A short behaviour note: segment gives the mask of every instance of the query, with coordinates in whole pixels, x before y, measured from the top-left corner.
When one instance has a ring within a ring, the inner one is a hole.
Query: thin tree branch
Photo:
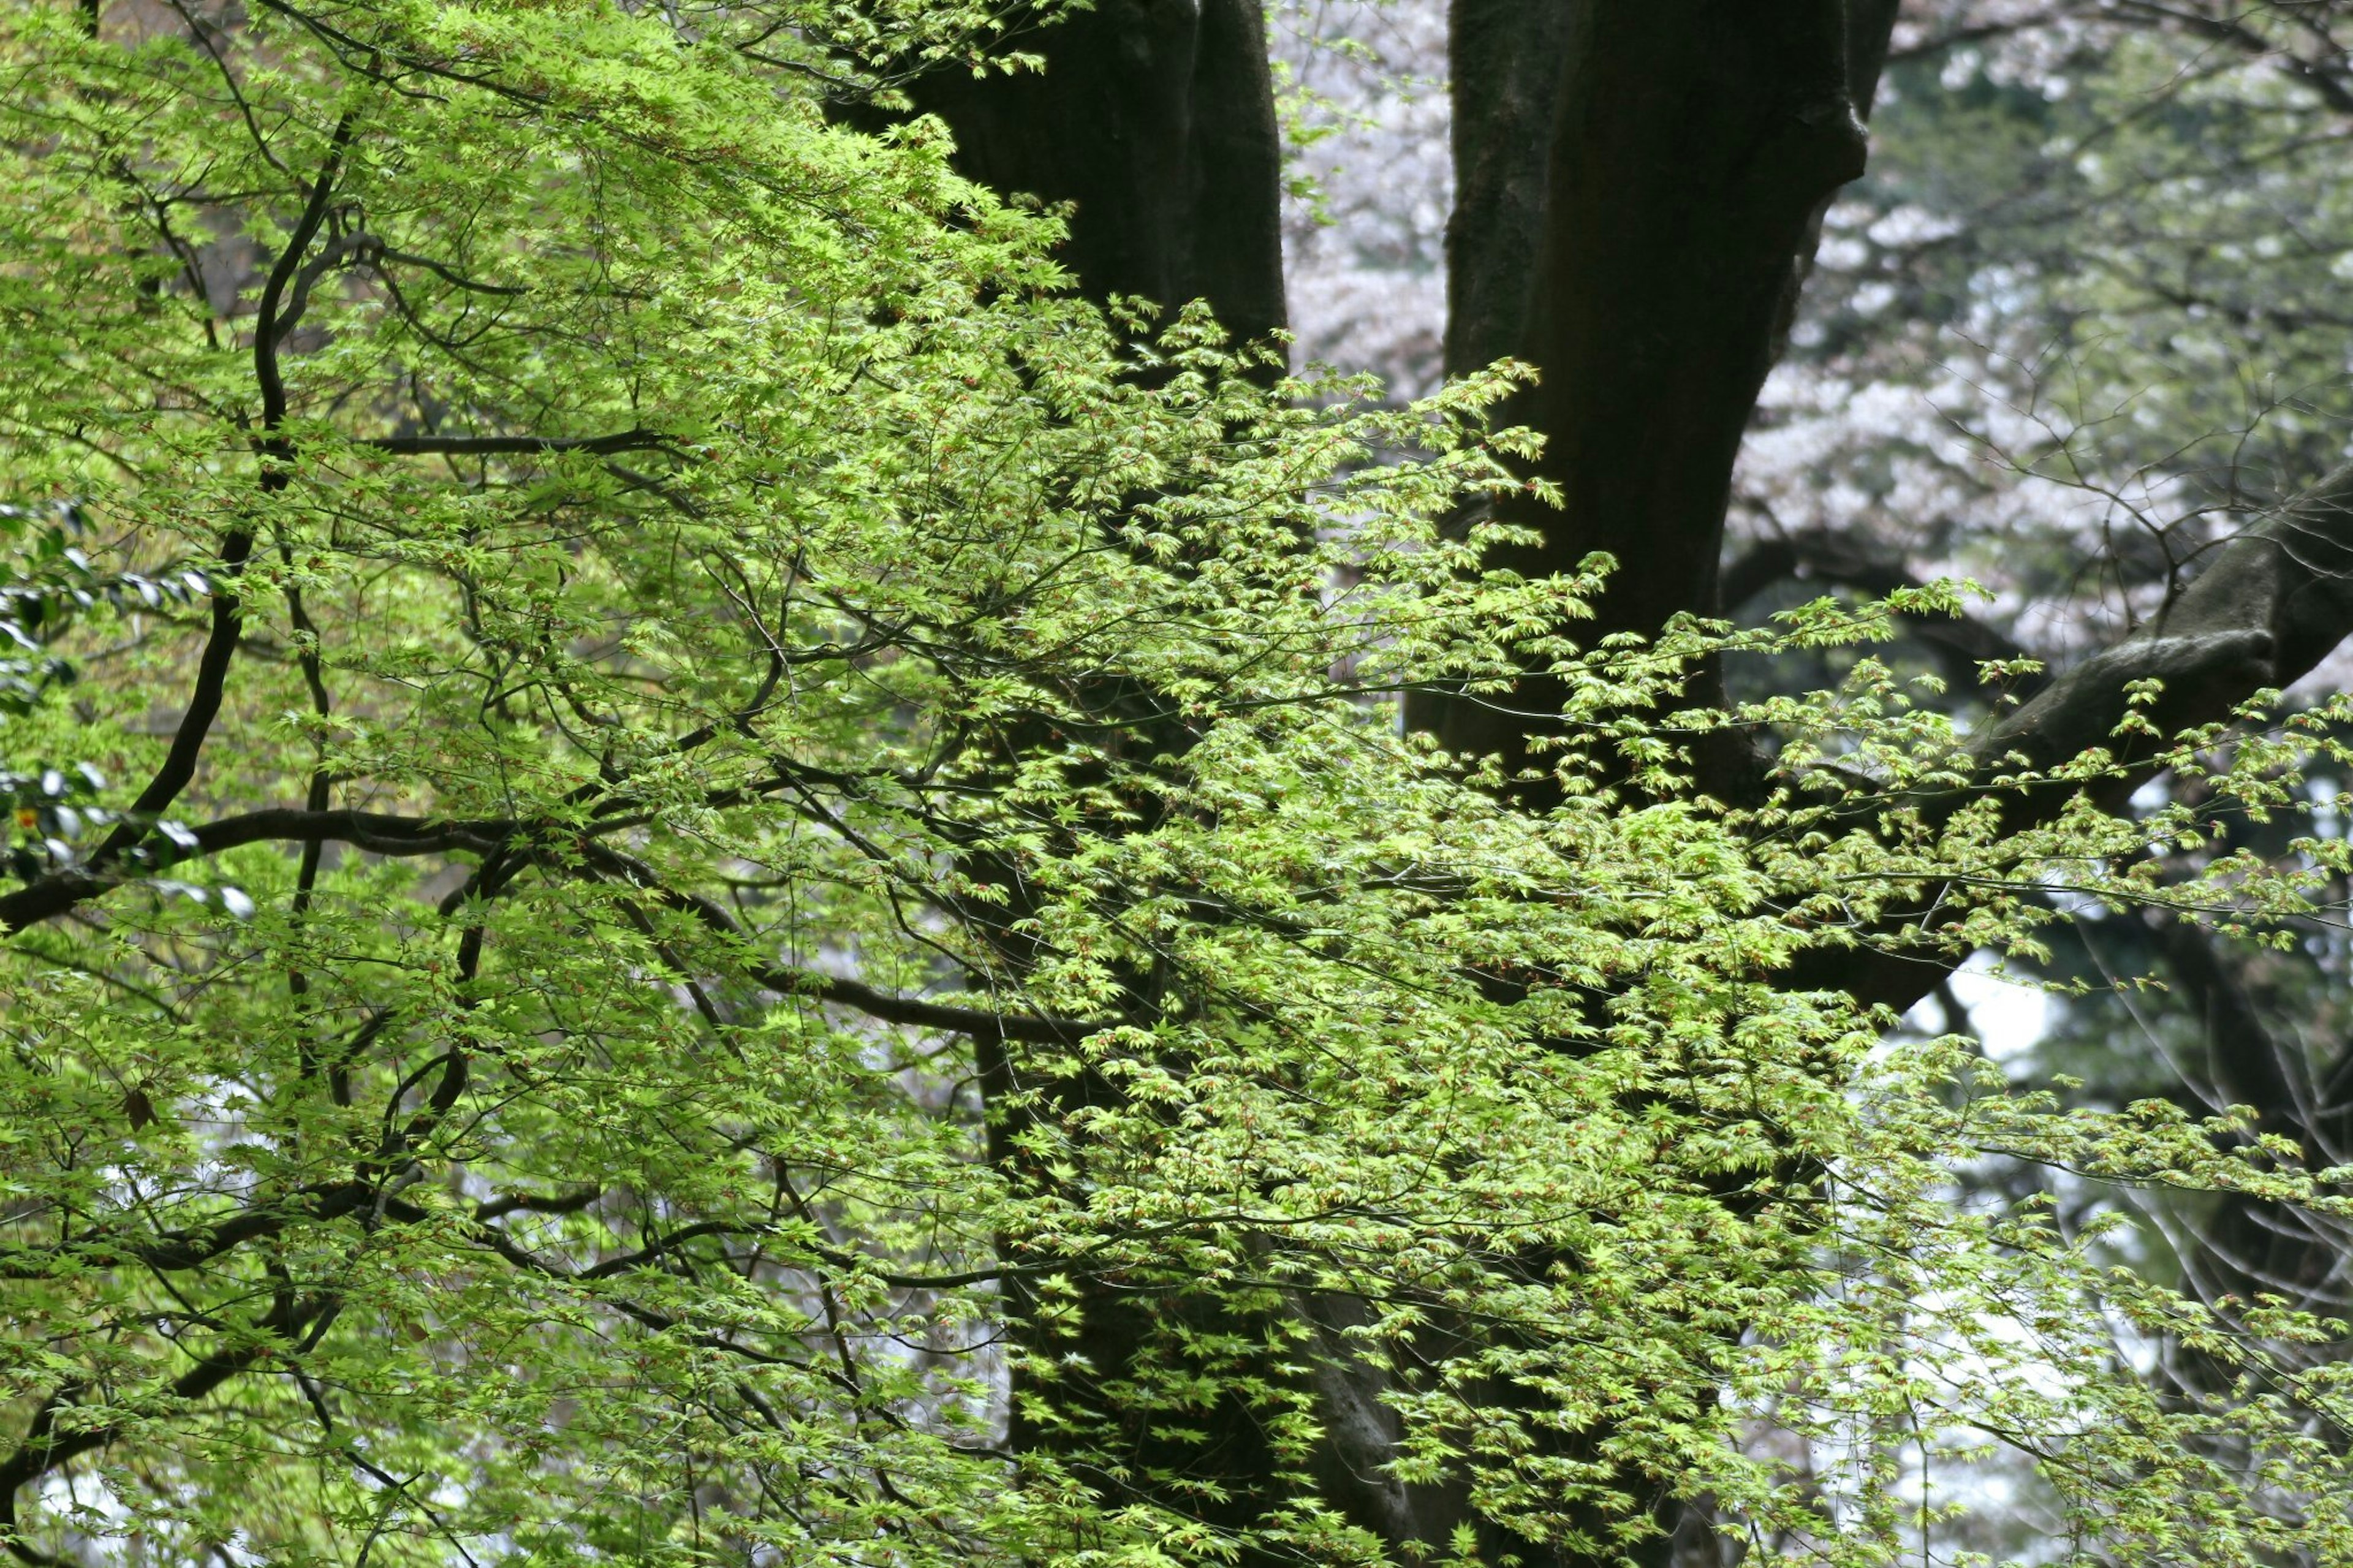
[[[392,455],[448,455],[460,456],[551,455],[577,452],[601,454],[651,448],[672,444],[673,438],[664,433],[639,428],[610,435],[589,437],[434,436],[366,438],[353,444]]]
[[[299,1194],[296,1201],[248,1207],[216,1224],[164,1233],[146,1240],[132,1240],[98,1233],[69,1244],[38,1247],[14,1246],[0,1248],[0,1278],[22,1279],[45,1279],[55,1265],[67,1260],[99,1267],[132,1262],[163,1273],[195,1268],[252,1240],[275,1235],[296,1224],[329,1221],[359,1210],[373,1199],[372,1189],[361,1183],[348,1183]]]
[[[1985,766],[2018,758],[2035,769],[2049,769],[2109,740],[2131,706],[2130,688],[2138,680],[2162,679],[2165,692],[2146,714],[2159,731],[2170,733],[2230,718],[2240,703],[2260,689],[2286,688],[2309,671],[2353,631],[2353,463],[2347,463],[2217,552],[2211,565],[2136,634],[2057,677],[2042,694],[1988,731],[1971,748]]]
[[[135,848],[153,830],[155,821],[193,779],[198,757],[222,703],[227,674],[241,636],[244,614],[236,584],[255,542],[254,527],[249,521],[233,525],[223,536],[219,563],[213,574],[212,623],[184,714],[163,764],[91,858],[92,867],[102,868]],[[353,117],[348,110],[339,120],[302,211],[264,286],[259,301],[253,352],[256,378],[262,395],[263,468],[259,485],[265,495],[281,491],[291,479],[286,466],[292,455],[281,432],[288,402],[279,363],[280,302],[324,219],[353,132]]]

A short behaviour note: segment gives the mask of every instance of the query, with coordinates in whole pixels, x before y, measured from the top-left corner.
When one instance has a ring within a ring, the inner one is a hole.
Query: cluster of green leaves
[[[2135,1180],[2336,1200],[2229,1122],[2074,1114],[1990,1082],[1956,1042],[1891,1048],[1881,1015],[1787,978],[1805,952],[1866,944],[1945,954],[2024,933],[2051,878],[2131,901],[2129,826],[2087,811],[2032,837],[2000,830],[2001,775],[1873,665],[1841,692],[1725,715],[1670,713],[1681,673],[1725,633],[1583,655],[1564,639],[1589,584],[1492,576],[1440,521],[1510,479],[1501,372],[1391,412],[1357,386],[1285,383],[1192,312],[1140,343],[1060,290],[1052,225],[955,177],[936,125],[862,133],[828,118],[828,96],[975,19],[955,5],[860,8],[783,5],[681,14],[583,0],[267,4],[248,18],[26,5],[0,19],[1,489],[79,507],[93,573],[188,585],[188,601],[100,593],[26,638],[83,672],[0,713],[5,756],[85,758],[111,785],[0,898],[0,1544],[128,1563],[1178,1563],[1262,1551],[1369,1562],[1380,1546],[1315,1498],[1318,1357],[1386,1369],[1400,1482],[1468,1479],[1477,1510],[1538,1542],[1637,1535],[1649,1492],[1708,1493],[1739,1527],[1845,1564],[1892,1562],[1936,1510],[1917,1478],[1994,1442],[2031,1454],[2088,1555],[2149,1563],[2353,1552],[2335,1381],[2276,1369],[2255,1337],[2322,1334],[2310,1320],[2230,1321],[2094,1266],[2094,1238],[1949,1199],[1956,1163],[1996,1150]],[[1498,694],[1529,658],[1558,660],[1574,694],[1556,805],[1538,811],[1397,731],[1389,694],[1434,680]],[[1246,1405],[1295,1502],[1237,1524],[1208,1481],[1139,1466],[1137,1439]],[[2166,1403],[2106,1363],[2102,1311],[2243,1358],[2246,1380],[2194,1406]],[[1782,728],[1781,793],[1741,812],[1692,795],[1678,750],[1693,731],[1734,721]],[[2303,906],[2295,878],[2233,863],[2179,899],[2227,919]],[[2165,835],[2270,801],[2279,758],[2250,750]],[[1816,608],[1756,647],[1883,637],[1885,616]],[[1123,1366],[1088,1360],[1108,1289],[1152,1319]]]
[[[0,540],[6,540],[6,553],[0,557],[0,637],[12,646],[0,654],[0,713],[26,720],[75,679],[75,666],[56,653],[55,643],[69,634],[75,617],[103,604],[117,613],[132,605],[150,609],[189,605],[208,591],[205,579],[194,571],[153,575],[134,571],[101,572],[75,542],[84,521],[71,501],[37,509],[0,507]],[[73,842],[89,828],[109,826],[114,816],[101,804],[106,780],[88,763],[20,752],[0,766],[0,811],[6,812],[6,858],[13,874],[26,879],[76,858]]]

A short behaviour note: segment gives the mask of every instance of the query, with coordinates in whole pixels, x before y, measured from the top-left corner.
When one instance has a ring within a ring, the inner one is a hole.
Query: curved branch
[[[379,855],[406,856],[454,851],[486,853],[522,829],[519,822],[499,819],[464,822],[414,818],[352,810],[313,811],[298,808],[271,808],[227,818],[191,830],[195,845],[159,862],[163,866],[259,842],[344,842]],[[109,869],[96,857],[79,870],[50,875],[0,899],[0,936],[56,917],[132,879]]]
[[[1008,1039],[1051,1045],[1074,1044],[1092,1035],[1122,1026],[1117,1019],[1081,1019],[1033,1015],[1011,1015],[893,995],[856,981],[812,971],[765,966],[748,970],[748,978],[765,989],[839,1005],[884,1021],[941,1029],[994,1041]],[[644,863],[600,844],[582,845],[584,861],[605,874],[650,893],[666,907],[690,916],[717,934],[741,942],[749,936],[740,922],[712,900],[663,886]]]
[[[1890,48],[1887,60],[1894,65],[1935,57],[1971,45],[1997,40],[2055,22],[2064,15],[2064,7],[2055,5],[2029,15],[2009,19],[1960,26],[1947,32],[1926,36]]]
[[[2150,0],[2116,0],[2116,9],[2126,19],[2158,27],[2173,26],[2193,37],[2226,46],[2252,58],[2275,61],[2284,74],[2309,90],[2322,106],[2337,114],[2353,114],[2353,86],[2341,70],[2332,70],[2327,63],[2307,58],[2262,34],[2237,16],[2210,16]]]
[[[360,1183],[345,1183],[297,1194],[309,1202],[264,1205],[246,1208],[216,1224],[164,1233],[147,1240],[112,1239],[100,1233],[76,1242],[47,1247],[11,1247],[0,1251],[0,1279],[45,1279],[52,1266],[66,1259],[100,1266],[131,1261],[163,1273],[195,1268],[252,1240],[275,1235],[296,1224],[332,1220],[360,1209],[373,1199],[373,1189]]]
[[[764,988],[842,1006],[887,1022],[943,1030],[979,1037],[1051,1045],[1072,1045],[1092,1035],[1121,1026],[1119,1021],[1002,1013],[895,995],[855,981],[808,971],[765,969],[752,976]]]
[[[91,858],[100,869],[135,848],[153,829],[152,825],[192,781],[199,755],[222,703],[227,675],[243,632],[242,603],[235,585],[252,550],[255,536],[250,521],[233,524],[223,535],[218,565],[215,570],[211,626],[187,703],[163,764]],[[255,374],[262,397],[263,468],[259,485],[265,495],[281,491],[290,480],[285,466],[292,454],[281,431],[288,402],[277,355],[283,332],[280,305],[325,217],[352,135],[354,119],[348,110],[340,119],[330,140],[327,156],[311,187],[302,211],[261,291],[253,348]]]
[[[1983,731],[1970,747],[1978,770],[1989,781],[2013,769],[2045,773],[2096,747],[2115,747],[2122,766],[2091,791],[2094,802],[2115,810],[2153,769],[2154,741],[2137,751],[2116,736],[2141,681],[2163,683],[2155,701],[2137,710],[2159,736],[2229,721],[2255,693],[2286,688],[2308,673],[2353,632],[2353,462],[2337,468],[2232,542],[2176,600],[2133,636],[2056,677],[2040,695]],[[1835,989],[1900,1012],[1930,993],[1953,966],[1939,956],[1859,948],[1813,952],[1801,958],[1791,979],[1806,988]],[[2053,782],[2004,791],[2006,833],[2050,821],[2080,792],[2077,784]]]
[[[2232,542],[2182,594],[2132,637],[2056,677],[2044,692],[1987,731],[1972,748],[1981,764],[2006,763],[2013,758],[2044,770],[2107,742],[2131,707],[2131,686],[2147,679],[2163,680],[2165,690],[2146,714],[2160,731],[2170,733],[2229,719],[2240,704],[2260,690],[2284,689],[2306,675],[2353,630],[2353,463],[2347,463]],[[2120,796],[2130,785],[2111,786]]]
[[[399,857],[450,852],[491,853],[522,835],[527,825],[516,819],[457,820],[416,818],[353,810],[313,811],[272,807],[195,827],[191,857],[260,842],[344,842],[372,853]],[[1117,1021],[1000,1013],[898,996],[855,981],[811,971],[765,965],[747,975],[762,988],[843,1006],[884,1021],[981,1037],[1065,1045],[1118,1025]],[[0,935],[54,917],[121,883],[123,879],[83,872],[53,876],[0,899]],[[667,906],[690,914],[714,932],[740,941],[749,934],[723,910],[710,900],[660,885],[644,863],[584,839],[576,847],[593,868],[649,891]]]

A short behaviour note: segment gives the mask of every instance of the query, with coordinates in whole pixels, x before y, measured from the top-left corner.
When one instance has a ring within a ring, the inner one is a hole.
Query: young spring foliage
[[[986,34],[978,6],[263,0],[234,24],[203,9],[16,5],[0,20],[0,460],[11,654],[0,731],[16,831],[0,913],[0,1542],[25,1562],[964,1563],[1377,1560],[1384,1546],[1315,1489],[1335,1421],[1314,1369],[1348,1360],[1383,1374],[1398,1482],[1462,1487],[1479,1520],[1588,1552],[1638,1539],[1651,1495],[1704,1496],[1748,1539],[1829,1563],[1891,1563],[1944,1529],[1945,1476],[1997,1447],[2031,1458],[2064,1554],[2129,1563],[2353,1557],[2334,1376],[2275,1371],[2266,1343],[2324,1334],[2305,1319],[2208,1312],[2115,1272],[2040,1211],[1955,1205],[1957,1163],[1998,1152],[2084,1173],[2334,1204],[2268,1147],[2155,1107],[2104,1115],[2011,1095],[1955,1040],[1890,1044],[1890,1018],[1788,980],[1806,951],[1878,943],[1936,960],[2031,941],[2053,884],[2084,900],[2149,898],[2148,853],[2199,831],[2189,809],[2135,826],[2084,810],[2030,837],[2002,830],[2000,778],[1871,664],[1841,692],[1733,716],[1663,713],[1711,631],[1588,658],[1564,642],[1590,584],[1488,577],[1443,520],[1513,489],[1499,373],[1387,413],[1359,385],[1283,382],[1193,312],[1141,336],[1060,291],[1054,221],[958,180],[936,125],[855,131],[828,108]],[[1394,693],[1442,679],[1497,694],[1531,658],[1563,661],[1575,720],[1541,810],[1396,732]],[[1774,798],[1734,811],[1681,784],[1683,739],[1731,720],[1780,735]],[[1266,1436],[1265,1508],[1147,1458],[1235,1406]],[[2197,1341],[2246,1378],[2208,1403],[2163,1397],[2112,1359],[2116,1326]],[[2161,890],[2196,919],[2257,921],[2307,899],[2298,870],[2232,863]],[[2202,812],[2272,808],[2287,749],[2249,746],[2211,781]],[[1852,645],[1886,623],[1822,605],[1743,646]],[[1096,1331],[1114,1293],[1146,1321],[1114,1367]]]

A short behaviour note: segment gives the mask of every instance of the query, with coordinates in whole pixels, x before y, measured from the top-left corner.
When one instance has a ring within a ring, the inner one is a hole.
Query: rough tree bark
[[[1714,615],[1733,466],[1763,381],[1784,344],[1830,199],[1863,169],[1864,122],[1894,19],[1894,0],[1825,0],[1767,6],[1730,0],[1655,0],[1643,5],[1451,0],[1456,203],[1449,230],[1448,372],[1461,374],[1506,356],[1533,363],[1542,378],[1506,416],[1536,428],[1546,443],[1535,471],[1559,488],[1559,510],[1531,507],[1513,519],[1540,530],[1540,542],[1498,554],[1495,563],[1530,575],[1571,571],[1598,551],[1618,563],[1584,637],[1657,632],[1678,614]],[[1531,676],[1504,700],[1427,693],[1408,699],[1405,719],[1458,753],[1497,754],[1517,771],[1565,695],[1555,681]],[[1482,1552],[1562,1568],[1614,1554],[1536,1546],[1479,1525]],[[1403,1536],[1436,1542],[1470,1510],[1452,1489],[1418,1502]],[[1716,794],[1742,793],[1754,770],[1736,741],[1695,759]],[[1662,1495],[1653,1508],[1661,1533],[1625,1551],[1639,1561],[1665,1562],[1682,1510]],[[1721,695],[1715,669],[1697,673],[1702,700]],[[1349,1471],[1377,1473],[1376,1454],[1354,1455]],[[1567,1520],[1591,1536],[1599,1521]]]
[[[1071,205],[1070,232],[1060,257],[1090,298],[1136,298],[1168,310],[1204,300],[1235,340],[1252,342],[1286,325],[1281,242],[1282,150],[1261,0],[1098,0],[1092,8],[1018,37],[1020,47],[1043,56],[1044,71],[1007,77],[941,74],[915,84],[915,105],[954,128],[960,171],[999,190]],[[1271,1483],[1282,1465],[1258,1410],[1229,1390],[1204,1408],[1141,1409],[1132,1389],[1156,1371],[1184,1370],[1183,1335],[1267,1344],[1282,1330],[1264,1315],[1202,1296],[1177,1299],[1129,1283],[1079,1280],[1075,1332],[1049,1331],[1018,1298],[1011,1303],[1018,1336],[1058,1369],[1050,1386],[1016,1373],[1008,1442],[1017,1453],[1108,1448],[1118,1456],[1117,1475],[1089,1467],[1081,1475],[1113,1503],[1143,1496],[1240,1532],[1284,1500]],[[984,1089],[1000,1104],[1022,1070],[1011,1048],[984,1049]],[[1000,1111],[992,1121],[992,1159],[1010,1165],[1015,1130]],[[1264,1384],[1294,1378],[1271,1353],[1248,1371]],[[1145,1023],[1152,1009],[1149,978],[1139,977],[1127,1010]],[[1055,1091],[1058,1100],[1112,1092],[1107,1086],[1084,1081]],[[1147,752],[1183,742],[1155,730],[1135,739]],[[975,875],[1012,889],[1019,879],[981,865]],[[998,918],[1020,911],[1018,893]]]

